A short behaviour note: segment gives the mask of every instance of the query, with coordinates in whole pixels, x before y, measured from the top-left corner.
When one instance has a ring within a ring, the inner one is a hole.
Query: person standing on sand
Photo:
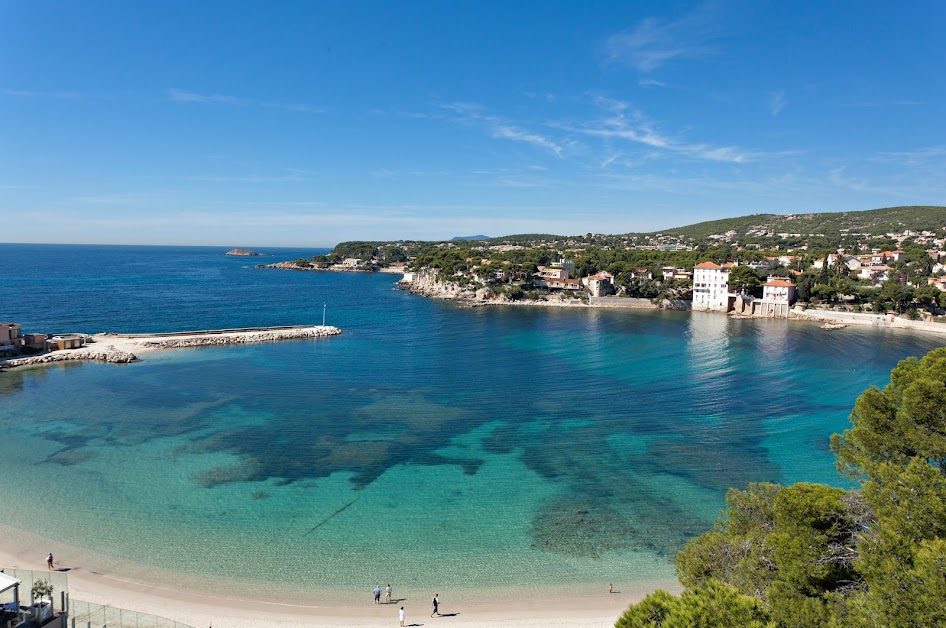
[[[400,626],[403,627],[405,626],[405,610],[403,606],[401,606],[399,612],[399,618]]]
[[[609,583],[608,589],[609,593],[609,594],[613,593],[613,583]]]
[[[373,591],[374,595],[374,603],[376,604],[380,604],[381,590],[380,584],[377,584]]]
[[[392,587],[390,583],[389,582],[386,586],[385,591],[385,603],[391,603],[392,601]]]
[[[440,616],[439,609],[439,594],[436,592],[432,600],[433,611],[431,614],[431,618],[435,615]]]
[[[46,561],[48,568],[50,571],[54,569],[54,560],[53,555],[50,551],[46,557]]]

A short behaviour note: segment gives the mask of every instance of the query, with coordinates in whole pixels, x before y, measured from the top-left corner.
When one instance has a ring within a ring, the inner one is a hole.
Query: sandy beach
[[[421,626],[459,624],[469,628],[521,627],[548,626],[602,628],[611,626],[629,603],[639,600],[650,590],[661,588],[679,591],[677,582],[664,582],[645,587],[614,583],[614,593],[608,594],[606,582],[594,593],[567,589],[507,590],[508,599],[493,600],[485,596],[471,595],[472,591],[439,590],[442,616],[430,618],[432,592],[404,591],[395,586],[392,604],[374,605],[371,598],[373,583],[367,584],[363,592],[354,592],[348,604],[320,604],[306,599],[319,600],[318,592],[294,591],[283,600],[237,593],[212,593],[195,586],[153,582],[126,573],[115,561],[30,534],[0,527],[3,533],[0,543],[0,567],[46,571],[45,556],[51,549],[56,557],[56,568],[67,574],[70,599],[152,614],[197,627],[238,628],[337,626],[398,626],[398,608],[404,605],[407,615],[406,625]]]

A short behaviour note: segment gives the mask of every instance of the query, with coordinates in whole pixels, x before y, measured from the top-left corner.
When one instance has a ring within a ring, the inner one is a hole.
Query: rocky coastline
[[[295,261],[285,261],[268,264],[258,264],[255,268],[279,269],[284,270],[307,271],[347,272],[368,273],[374,273],[378,272],[382,273],[403,274],[403,268],[377,267],[367,267],[345,266],[337,264],[329,265],[301,265]]]
[[[0,367],[8,368],[56,363],[70,361],[95,361],[120,364],[133,362],[139,360],[138,356],[133,353],[119,349],[112,345],[103,347],[62,350],[29,357],[8,359],[0,362]]]
[[[683,300],[669,300],[665,299],[658,303],[645,299],[622,297],[589,297],[585,295],[579,298],[563,292],[543,294],[541,299],[513,299],[488,287],[474,288],[467,286],[461,286],[458,282],[440,280],[436,273],[428,272],[415,273],[410,279],[401,279],[396,286],[413,294],[437,299],[457,301],[469,307],[475,307],[491,305],[504,305],[538,307],[599,308],[641,309],[652,310],[661,309],[690,310],[690,302]]]

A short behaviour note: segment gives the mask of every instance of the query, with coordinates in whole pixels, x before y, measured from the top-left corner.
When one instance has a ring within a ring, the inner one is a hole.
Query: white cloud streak
[[[82,94],[72,91],[45,91],[23,90],[15,90],[7,89],[2,92],[6,95],[21,98],[39,99],[44,98],[72,100],[78,100],[83,98]]]
[[[708,5],[702,5],[677,20],[668,21],[650,17],[642,20],[629,29],[610,36],[603,45],[606,62],[628,65],[642,73],[650,73],[671,62],[700,59],[717,52],[710,42],[719,36],[716,18]]]
[[[703,160],[736,163],[743,163],[757,158],[760,154],[733,146],[716,146],[705,143],[690,143],[659,133],[656,124],[649,120],[645,114],[625,102],[606,98],[597,98],[596,103],[608,112],[608,116],[575,129],[580,133],[605,140],[621,140],[650,147],[662,151],[685,155],[689,157]]]
[[[563,158],[563,148],[562,144],[538,133],[521,128],[498,116],[485,113],[485,108],[477,103],[455,102],[442,105],[443,108],[454,112],[458,117],[455,121],[465,124],[480,126],[486,129],[493,138],[526,143],[553,153],[557,158]]]
[[[325,113],[325,108],[312,105],[274,102],[266,100],[256,100],[218,94],[205,94],[174,88],[167,90],[168,99],[173,102],[182,103],[209,104],[277,109],[293,112],[306,113]]]

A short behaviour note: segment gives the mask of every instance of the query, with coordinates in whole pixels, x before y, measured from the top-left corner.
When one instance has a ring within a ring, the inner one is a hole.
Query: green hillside
[[[699,240],[713,234],[721,234],[731,230],[742,236],[751,230],[764,230],[770,233],[815,234],[838,234],[843,232],[863,234],[880,235],[890,232],[915,231],[930,231],[942,234],[946,224],[946,206],[904,206],[861,211],[779,215],[773,214],[760,214],[703,222],[692,225],[663,230],[658,233],[688,236]]]

